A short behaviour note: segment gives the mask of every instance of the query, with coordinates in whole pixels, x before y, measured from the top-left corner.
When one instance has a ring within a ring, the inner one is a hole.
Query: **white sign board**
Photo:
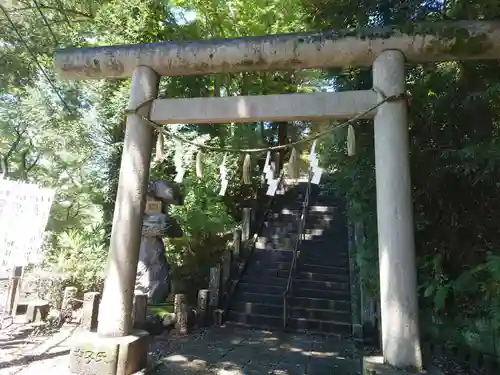
[[[6,270],[15,266],[23,266],[28,264],[38,255],[43,241],[43,237],[49,214],[54,194],[54,190],[42,188],[36,185],[0,179],[0,269]]]

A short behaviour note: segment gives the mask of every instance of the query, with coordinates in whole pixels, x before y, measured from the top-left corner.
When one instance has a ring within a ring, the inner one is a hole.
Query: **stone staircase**
[[[286,329],[349,336],[351,332],[351,314],[349,286],[349,266],[347,236],[347,229],[342,204],[333,198],[320,196],[318,187],[313,186],[305,230],[305,238],[302,242],[296,275],[293,281],[292,296],[289,301],[289,317]],[[251,257],[230,304],[227,318],[228,322],[269,329],[283,329],[283,297],[286,287],[296,239],[298,222],[300,218],[306,183],[301,183],[285,193],[277,207],[268,217]]]

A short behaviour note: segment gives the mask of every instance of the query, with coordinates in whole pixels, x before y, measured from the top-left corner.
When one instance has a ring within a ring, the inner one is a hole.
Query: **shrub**
[[[35,289],[39,297],[48,300],[52,305],[60,306],[64,288],[68,286],[76,286],[80,293],[92,291],[101,291],[104,277],[104,271],[107,255],[107,251],[102,243],[102,239],[104,235],[104,229],[97,227],[92,227],[87,229],[79,230],[72,229],[56,236],[52,243],[44,252],[42,263],[30,272],[27,280]]]

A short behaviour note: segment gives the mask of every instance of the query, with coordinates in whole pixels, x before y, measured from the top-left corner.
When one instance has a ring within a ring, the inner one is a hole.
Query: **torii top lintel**
[[[66,79],[94,79],[130,77],[137,66],[148,66],[163,76],[197,75],[249,71],[271,71],[304,68],[323,68],[357,66],[370,66],[378,55],[385,50],[400,50],[405,56],[408,62],[420,63],[427,62],[481,59],[500,59],[500,21],[457,21],[453,22],[416,23],[404,26],[345,30],[338,31],[330,30],[314,33],[301,33],[195,41],[175,41],[147,44],[92,47],[57,50],[54,57],[55,71]]]

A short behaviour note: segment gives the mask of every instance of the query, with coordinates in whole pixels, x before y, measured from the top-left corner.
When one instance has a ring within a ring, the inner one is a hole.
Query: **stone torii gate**
[[[129,108],[134,109],[149,99],[151,104],[140,108],[139,113],[160,124],[185,123],[216,123],[306,119],[310,120],[351,118],[365,111],[387,96],[405,93],[405,62],[420,63],[441,61],[500,58],[500,22],[477,21],[444,23],[360,30],[333,31],[198,41],[190,41],[58,50],[54,58],[56,72],[66,79],[132,78]],[[378,233],[383,353],[383,362],[394,367],[422,369],[422,361],[419,337],[418,306],[413,214],[409,162],[409,149],[406,101],[399,100],[384,103],[366,116],[374,119]],[[87,369],[87,373],[108,373],[129,374],[143,367],[143,351],[136,351],[139,334],[131,331],[131,311],[141,232],[143,212],[149,172],[153,134],[152,128],[139,117],[128,115],[109,253],[108,268],[100,310],[98,332],[89,336],[79,348],[92,346],[96,358],[108,358],[115,364],[105,371]],[[159,76],[195,75],[249,71],[271,71],[304,68],[327,68],[349,66],[373,66],[373,85],[378,91],[366,91],[186,99],[157,99]]]

